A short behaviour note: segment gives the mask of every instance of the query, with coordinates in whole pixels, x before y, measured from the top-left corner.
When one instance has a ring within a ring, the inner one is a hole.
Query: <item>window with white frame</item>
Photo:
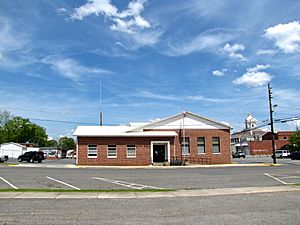
[[[197,144],[198,154],[205,154],[205,137],[198,137],[197,140]]]
[[[184,137],[186,138],[182,138],[182,143],[181,141],[182,145],[182,155],[188,155],[190,154],[189,141],[189,137]]]
[[[127,145],[127,158],[135,158],[136,156],[136,146],[134,145]]]
[[[97,158],[97,145],[88,145],[88,158]]]
[[[220,153],[220,138],[218,137],[213,137],[212,139],[212,143],[213,153],[215,154]]]
[[[116,158],[117,156],[117,146],[115,145],[108,145],[107,150],[107,158]]]

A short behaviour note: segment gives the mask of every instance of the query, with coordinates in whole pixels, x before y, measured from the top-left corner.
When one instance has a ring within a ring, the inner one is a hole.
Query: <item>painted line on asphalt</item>
[[[279,179],[279,178],[273,176],[267,173],[264,173],[264,175],[265,175],[276,180],[277,181],[285,185],[286,185],[295,184],[293,183],[288,183]]]
[[[133,183],[122,181],[105,178],[93,177],[91,178],[94,179],[95,179],[110,183],[126,187],[139,190],[150,188],[151,189],[164,189],[162,188],[151,186],[140,184]]]
[[[2,177],[0,177],[1,181],[2,180],[10,186],[15,189],[18,189],[18,187],[17,187]]]
[[[59,180],[46,176],[48,177],[45,177],[49,179],[57,182],[65,185],[74,189],[79,190],[81,189],[79,188],[74,186]]]

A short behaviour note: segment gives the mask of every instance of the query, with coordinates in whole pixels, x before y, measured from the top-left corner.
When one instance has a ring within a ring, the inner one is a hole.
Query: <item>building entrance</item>
[[[166,157],[166,144],[154,144],[153,147],[153,161],[154,163],[159,162],[163,162],[167,160]]]

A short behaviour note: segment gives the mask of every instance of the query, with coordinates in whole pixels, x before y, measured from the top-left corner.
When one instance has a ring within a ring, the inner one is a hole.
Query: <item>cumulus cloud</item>
[[[262,86],[271,81],[272,77],[270,74],[264,71],[260,71],[263,70],[264,70],[270,67],[269,65],[257,65],[254,67],[247,68],[246,73],[245,73],[240,77],[239,77],[233,81],[234,84],[241,85],[252,86],[250,87]]]
[[[227,73],[227,69],[225,68],[221,70],[214,70],[212,73],[212,75],[217,76],[221,77],[219,76],[224,76],[225,74],[226,71]]]
[[[265,31],[265,37],[269,39],[274,41],[276,46],[280,49],[285,53],[292,53],[299,52],[300,50],[300,24],[298,21],[294,21],[286,24],[279,24],[275,26],[267,28]]]
[[[237,44],[231,45],[227,43],[226,43],[224,47],[221,49],[221,53],[222,52],[230,57],[230,58],[235,59],[242,61],[245,61],[246,59],[240,52],[244,51],[245,49],[244,45],[240,44]]]
[[[82,76],[87,76],[91,74],[104,74],[111,73],[110,71],[99,68],[89,67],[84,66],[75,60],[71,58],[66,58],[55,56],[48,56],[42,60],[43,63],[51,65],[51,68],[58,73],[63,76],[75,82],[81,81],[80,80],[84,77]]]
[[[121,32],[130,33],[134,33],[141,29],[150,28],[151,26],[149,22],[141,16],[141,12],[144,10],[144,6],[145,0],[136,0],[129,2],[127,9],[120,12],[116,6],[112,4],[110,0],[89,0],[86,4],[74,9],[76,11],[71,15],[71,19],[76,20],[82,20],[86,17],[92,15],[97,15],[95,16],[103,15],[112,22],[111,29]]]

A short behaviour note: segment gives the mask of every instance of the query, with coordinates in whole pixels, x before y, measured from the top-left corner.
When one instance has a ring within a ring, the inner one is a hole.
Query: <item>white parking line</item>
[[[288,183],[281,180],[267,173],[264,173],[264,175],[265,175],[272,178],[285,185],[292,184],[294,183]]]
[[[15,189],[18,189],[18,187],[16,187],[16,186],[12,184],[8,181],[2,177],[0,177],[1,181],[2,180],[10,186]]]
[[[74,189],[79,190],[81,189],[79,188],[74,186],[59,180],[46,176],[48,177],[45,177],[49,179],[57,182],[65,185]]]
[[[114,180],[105,178],[93,177],[91,178],[94,179],[95,179],[110,183],[116,184],[117,185],[124,186],[126,187],[140,190],[149,188],[156,189],[164,189],[162,188],[151,186],[143,185],[141,184],[131,183],[123,181]]]

